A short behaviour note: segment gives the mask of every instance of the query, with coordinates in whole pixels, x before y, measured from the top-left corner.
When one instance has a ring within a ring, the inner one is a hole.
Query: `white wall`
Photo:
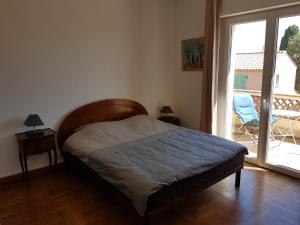
[[[205,106],[201,106],[201,86],[202,72],[181,72],[181,40],[197,37],[204,36],[205,12],[205,0],[58,0],[45,1],[33,0],[1,0],[0,5],[0,127],[0,177],[20,172],[17,154],[17,149],[14,133],[25,129],[22,124],[28,113],[38,113],[44,121],[47,127],[56,129],[64,116],[73,109],[83,104],[100,99],[113,98],[129,98],[137,100],[144,104],[152,115],[157,115],[158,109],[165,104],[174,105],[176,114],[180,117],[184,125],[198,130],[201,110],[205,110]],[[271,0],[265,1],[251,0],[224,0],[222,8],[222,15],[227,15],[289,2],[297,2],[294,0]],[[34,156],[29,163],[31,168],[45,166],[47,156]]]
[[[277,7],[283,5],[288,5],[298,3],[300,3],[300,1],[298,0],[223,0],[222,3],[221,12],[221,16],[226,16],[235,14],[239,14],[244,12],[248,12],[262,9],[267,8]]]
[[[295,95],[297,94],[295,90],[295,83],[297,68],[297,66],[287,54],[278,54],[277,57],[276,62],[275,77],[278,73],[279,77],[279,86],[274,88],[274,93],[281,94],[288,94]]]
[[[17,154],[17,144],[14,136],[15,132],[24,130],[23,122],[28,113],[39,113],[47,127],[56,129],[64,116],[72,110],[81,105],[97,100],[109,98],[128,98],[137,100],[144,104],[152,115],[156,115],[160,106],[167,104],[174,105],[174,85],[173,81],[175,54],[175,10],[173,0],[54,0],[49,1],[29,0],[1,0],[0,5],[0,116],[0,177],[6,176],[20,172],[20,168]],[[47,165],[47,156],[32,156],[29,162],[30,169]]]
[[[176,63],[175,86],[175,94],[176,114],[181,118],[183,125],[195,129],[199,129],[201,108],[205,111],[205,106],[201,106],[201,98],[202,72],[190,72],[181,70],[181,40],[204,36],[205,28],[205,0],[176,0],[176,57],[177,63]]]

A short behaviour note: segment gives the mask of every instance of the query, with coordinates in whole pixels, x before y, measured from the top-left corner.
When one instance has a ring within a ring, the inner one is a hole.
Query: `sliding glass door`
[[[276,170],[300,178],[300,77],[300,6],[290,7],[228,18],[221,18],[221,32],[218,88],[217,121],[217,134],[240,143],[248,147],[249,153],[247,160],[258,165]]]
[[[260,122],[259,119],[259,102],[262,100],[260,95],[262,88],[263,69],[264,55],[264,49],[266,25],[266,20],[234,24],[231,31],[232,33],[231,60],[230,65],[230,91],[229,93],[232,100],[232,109],[228,109],[231,122],[228,133],[230,139],[243,144],[249,149],[249,158],[256,159],[258,147]],[[252,35],[254,30],[256,30],[256,35]]]
[[[269,164],[273,166],[278,166],[296,171],[300,171],[300,93],[300,14],[300,10],[298,14],[290,16],[279,17],[277,33],[278,33],[277,48],[275,68],[275,72],[273,76],[273,91],[271,97],[273,105],[271,112],[274,122],[270,130],[270,135],[273,140],[271,141],[267,150],[266,161]]]

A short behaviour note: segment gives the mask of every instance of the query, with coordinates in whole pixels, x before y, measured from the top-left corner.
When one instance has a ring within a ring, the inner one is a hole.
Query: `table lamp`
[[[160,111],[161,114],[165,116],[170,116],[168,115],[173,114],[173,110],[172,110],[171,106],[163,106],[161,110]]]
[[[28,127],[33,127],[33,129],[29,131],[26,132],[26,135],[30,137],[33,136],[39,136],[43,135],[43,131],[39,129],[36,129],[36,126],[40,126],[44,125],[44,124],[39,116],[40,115],[34,114],[30,114],[25,121],[24,124],[25,125]]]

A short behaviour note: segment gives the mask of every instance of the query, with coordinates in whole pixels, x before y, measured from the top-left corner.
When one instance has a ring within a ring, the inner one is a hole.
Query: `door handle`
[[[263,110],[267,110],[268,108],[268,103],[266,99],[263,99],[262,102],[262,106]]]

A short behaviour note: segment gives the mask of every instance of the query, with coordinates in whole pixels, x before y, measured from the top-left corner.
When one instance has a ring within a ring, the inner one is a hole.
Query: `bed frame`
[[[72,112],[64,119],[59,128],[57,137],[59,146],[62,151],[62,155],[64,158],[66,168],[74,170],[83,174],[98,183],[107,187],[108,191],[116,193],[128,202],[130,203],[131,208],[134,208],[129,199],[113,186],[103,179],[93,170],[86,165],[77,157],[63,150],[63,145],[66,139],[82,126],[90,123],[119,120],[131,117],[137,115],[148,115],[147,110],[140,104],[134,101],[125,99],[112,99],[108,100],[104,100],[88,104],[80,107]],[[225,178],[235,173],[236,172],[235,187],[240,187],[241,169],[243,168],[244,158],[244,154],[239,154],[231,161],[227,161],[222,164],[203,173],[195,176],[164,187],[149,197],[145,215],[141,218],[144,224],[149,224],[149,215],[168,205],[178,199],[199,190],[203,190],[211,186]]]

